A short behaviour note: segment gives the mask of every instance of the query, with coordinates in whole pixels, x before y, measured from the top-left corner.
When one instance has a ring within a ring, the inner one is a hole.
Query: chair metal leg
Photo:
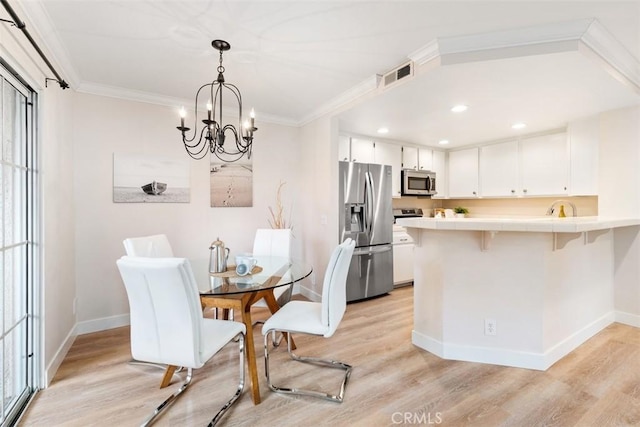
[[[270,376],[269,363],[268,336],[271,331],[267,331],[264,336],[265,368],[265,372],[268,385],[271,390],[280,393],[304,395],[321,398],[339,403],[343,402],[345,390],[353,367],[345,363],[337,361],[304,356],[298,356],[293,353],[291,349],[291,345],[292,339],[287,340],[287,347],[290,357],[294,360],[299,362],[308,363],[331,368],[344,370],[345,374],[338,394],[334,395],[323,392],[296,388],[290,388],[280,387],[272,384]],[[291,338],[291,333],[288,334]]]
[[[226,412],[233,404],[243,392],[245,381],[245,367],[244,346],[244,342],[245,336],[241,332],[237,337],[239,344],[239,358],[240,380],[235,394],[220,410],[211,421],[208,426],[209,427],[215,426]]]
[[[177,399],[177,397],[181,394],[187,389],[191,382],[192,376],[192,368],[187,368],[187,376],[183,384],[179,388],[176,392],[175,392],[161,404],[155,409],[151,416],[146,419],[141,425],[141,427],[145,427],[151,425],[160,414]]]
[[[240,381],[236,391],[232,398],[221,408],[209,424],[210,427],[214,427],[243,392],[245,380],[244,351],[244,334],[240,333],[237,337],[239,343],[240,367]],[[154,423],[158,416],[174,402],[189,386],[191,384],[193,369],[188,367],[187,372],[187,376],[185,380],[178,390],[174,393],[155,409],[151,416],[148,417],[141,425],[141,427],[145,427]]]

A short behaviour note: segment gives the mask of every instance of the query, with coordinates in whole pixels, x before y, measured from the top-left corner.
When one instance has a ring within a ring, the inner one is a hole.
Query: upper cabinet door
[[[402,149],[402,167],[406,169],[411,169],[418,170],[418,149],[414,147],[410,147],[404,146]]]
[[[419,170],[433,171],[433,150],[425,148],[418,148],[418,156]]]
[[[449,172],[448,179],[449,197],[454,198],[458,197],[463,198],[472,198],[478,196],[478,148],[467,149],[449,152]]]
[[[375,142],[374,150],[375,158],[375,163],[392,166],[392,197],[401,197],[400,179],[402,163],[402,147],[399,145],[381,142]]]
[[[351,138],[351,160],[355,162],[364,163],[374,163],[375,159],[374,148],[374,142],[370,140]]]
[[[338,161],[350,161],[350,138],[347,136],[339,135],[338,156]]]
[[[520,143],[522,174],[522,191],[524,195],[536,196],[555,195],[564,195],[568,193],[568,174],[569,166],[567,133],[554,134],[522,139]]]
[[[484,146],[480,148],[480,177],[481,195],[484,197],[499,197],[520,195],[518,177],[518,141],[510,141],[506,142]]]

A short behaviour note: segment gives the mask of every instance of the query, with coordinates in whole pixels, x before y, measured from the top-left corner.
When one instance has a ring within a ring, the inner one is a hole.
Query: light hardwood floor
[[[346,315],[335,335],[330,339],[296,336],[299,354],[319,355],[344,361],[355,366],[342,404],[304,397],[285,396],[270,392],[265,384],[261,329],[256,327],[256,342],[263,402],[254,407],[246,387],[243,395],[221,422],[227,426],[361,426],[424,425],[463,426],[640,426],[640,329],[614,323],[544,372],[472,363],[443,360],[411,345],[412,313],[412,291],[411,287],[397,289],[385,297],[348,305]],[[130,365],[128,328],[118,328],[77,338],[49,388],[39,393],[19,425],[26,426],[136,426],[176,388],[177,380],[168,388],[159,390],[161,372],[156,369]],[[189,426],[205,425],[234,390],[237,373],[236,348],[234,344],[225,348],[207,365],[194,373],[194,380],[189,390],[161,417],[156,425]],[[313,367],[288,361],[285,347],[281,347],[273,353],[273,380],[278,383],[324,387],[337,391],[342,372]]]

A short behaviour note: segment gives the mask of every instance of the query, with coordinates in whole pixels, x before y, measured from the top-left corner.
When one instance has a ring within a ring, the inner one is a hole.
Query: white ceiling
[[[596,18],[621,46],[636,58],[640,57],[640,2],[588,1],[494,1],[286,1],[42,0],[31,0],[19,3],[32,26],[27,28],[42,37],[63,77],[77,90],[179,106],[192,104],[197,88],[214,79],[219,54],[210,47],[211,39],[226,39],[233,48],[224,56],[226,80],[241,88],[245,107],[256,107],[258,128],[260,120],[299,125],[324,112],[358,85],[407,61],[410,54],[437,39],[515,29],[566,21]],[[517,119],[528,123],[525,133],[565,126],[567,120],[638,103],[638,94],[611,77],[602,66],[576,50],[561,53],[443,65],[385,92],[353,110],[341,113],[341,126],[346,130],[371,136],[382,124],[391,128],[387,138],[431,145],[445,137],[455,146],[509,137],[513,132],[508,126]],[[467,103],[471,108],[465,113],[453,116],[448,110],[455,103]]]

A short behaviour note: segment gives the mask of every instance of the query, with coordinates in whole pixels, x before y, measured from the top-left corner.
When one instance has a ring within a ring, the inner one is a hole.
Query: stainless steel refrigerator
[[[393,289],[393,257],[392,170],[391,166],[340,161],[339,166],[339,239],[353,238],[356,244],[347,279],[347,301],[355,301],[387,293]]]

